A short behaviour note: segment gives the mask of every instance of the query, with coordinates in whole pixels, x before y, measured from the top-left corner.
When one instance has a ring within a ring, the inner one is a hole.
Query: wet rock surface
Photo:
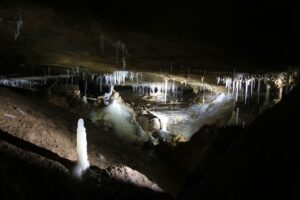
[[[300,97],[300,88],[298,87],[279,103],[256,119],[251,126],[243,130],[226,129],[222,137],[213,142],[203,155],[201,160],[195,167],[182,192],[179,199],[242,199],[267,198],[298,199],[300,194],[299,191],[300,186],[298,180],[300,176],[299,171],[299,144],[300,140],[299,133],[299,125],[300,119],[299,115],[300,109],[299,103]],[[228,137],[224,138],[226,133]]]
[[[161,128],[161,124],[160,119],[153,115],[153,114],[146,112],[142,113],[141,111],[141,114],[137,115],[137,120],[143,129],[145,131],[153,133],[155,131],[159,131]]]

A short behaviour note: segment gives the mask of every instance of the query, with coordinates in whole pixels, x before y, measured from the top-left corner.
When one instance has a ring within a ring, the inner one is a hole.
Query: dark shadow
[[[32,152],[38,154],[51,160],[56,161],[60,163],[66,167],[67,169],[72,170],[72,169],[75,165],[75,163],[56,154],[44,148],[38,146],[29,142],[23,140],[4,132],[1,129],[0,132],[0,139],[1,139],[15,146],[24,150]]]

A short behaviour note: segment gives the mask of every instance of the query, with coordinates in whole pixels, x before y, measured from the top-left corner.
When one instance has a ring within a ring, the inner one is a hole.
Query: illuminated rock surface
[[[136,0],[56,0],[3,0],[0,5],[0,199],[193,199],[251,199],[264,198],[299,199],[299,160],[298,116],[299,110],[299,63],[300,29],[296,27],[300,22],[299,12],[293,3],[253,1],[174,1],[168,0],[147,2]],[[76,165],[79,170],[82,179],[76,179],[72,173]],[[84,127],[79,123],[82,134],[77,134],[78,118],[84,119]]]

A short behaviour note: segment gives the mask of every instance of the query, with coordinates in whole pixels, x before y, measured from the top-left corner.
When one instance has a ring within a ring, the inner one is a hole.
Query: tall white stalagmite
[[[81,177],[82,173],[89,168],[90,165],[88,160],[87,147],[86,130],[84,126],[84,122],[83,119],[79,119],[78,121],[77,134],[77,144],[76,148],[77,156],[77,164],[75,168],[74,173],[77,177]]]

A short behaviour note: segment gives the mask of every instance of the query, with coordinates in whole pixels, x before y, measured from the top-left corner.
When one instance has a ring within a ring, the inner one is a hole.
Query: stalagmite
[[[74,174],[75,176],[80,178],[84,172],[85,171],[90,167],[89,161],[88,160],[87,147],[86,130],[84,126],[84,122],[83,119],[79,119],[78,121],[77,132],[77,141],[76,139],[77,144],[76,148],[77,158],[77,164],[74,170]]]

